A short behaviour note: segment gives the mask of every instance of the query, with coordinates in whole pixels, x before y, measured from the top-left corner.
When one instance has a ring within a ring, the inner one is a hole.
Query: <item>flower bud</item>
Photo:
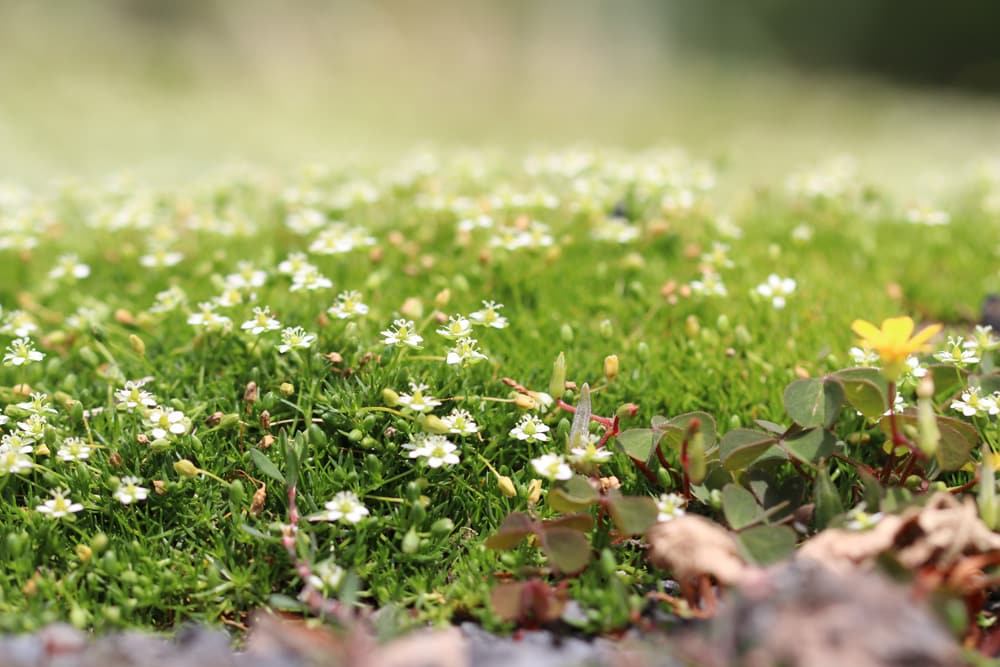
[[[393,407],[399,404],[399,396],[397,392],[392,389],[387,387],[382,390],[382,399],[385,404],[390,407]]]
[[[992,451],[984,443],[980,468],[979,490],[977,496],[977,503],[981,519],[991,530],[995,530],[1000,522],[1000,509],[997,504],[996,491],[995,470],[993,466]]]
[[[217,411],[205,418],[204,422],[206,426],[211,427],[217,426],[221,421],[224,415],[221,411]]]
[[[144,342],[137,334],[131,334],[129,337],[129,342],[131,349],[140,357],[145,357],[146,347]]]
[[[86,563],[91,559],[93,555],[93,551],[90,546],[81,543],[76,546],[75,550],[77,556],[80,561]]]
[[[251,381],[246,384],[243,399],[245,403],[253,403],[257,401],[259,393],[258,386],[256,382]]]
[[[689,338],[693,338],[699,335],[701,329],[699,320],[694,314],[688,315],[685,321],[684,329],[686,334]]]
[[[442,309],[446,307],[450,301],[451,297],[451,290],[448,288],[443,288],[435,297],[434,302],[435,308]]]
[[[173,467],[176,472],[183,477],[192,478],[198,475],[198,469],[189,459],[182,459],[174,463]]]
[[[523,410],[531,410],[537,407],[537,403],[532,397],[525,394],[518,393],[515,397],[513,401],[516,407]]]
[[[634,418],[638,412],[639,407],[634,403],[628,402],[630,403],[625,403],[618,407],[615,415],[621,419],[626,418]]]
[[[926,376],[918,386],[917,417],[917,444],[920,451],[929,457],[937,453],[941,437],[934,410],[932,397],[934,392],[933,382]]]
[[[283,396],[288,397],[294,394],[295,388],[293,384],[288,382],[284,382],[279,385],[279,391]]]
[[[745,347],[750,345],[753,341],[752,336],[747,328],[742,324],[738,324],[733,330],[735,342],[740,346]]]
[[[34,453],[37,456],[47,456],[51,453],[48,447],[44,443],[39,445],[35,448]]]
[[[527,498],[529,505],[536,505],[540,500],[542,492],[542,481],[536,478],[529,481]]]
[[[613,381],[618,374],[619,370],[619,360],[617,355],[613,354],[605,356],[603,367],[604,374],[608,381]]]
[[[428,415],[423,418],[421,425],[425,431],[435,434],[445,434],[450,431],[449,427],[438,417],[435,415]]]
[[[699,484],[704,480],[707,470],[707,466],[705,452],[705,443],[704,436],[700,430],[691,437],[687,449],[688,459],[686,470],[688,477],[692,484]]]
[[[640,362],[644,362],[648,361],[650,357],[650,350],[649,346],[644,340],[638,343],[636,350],[636,355]]]
[[[268,410],[263,410],[259,416],[259,424],[262,430],[267,431],[270,429],[271,421],[271,416]]]
[[[613,325],[611,321],[607,319],[600,321],[599,332],[602,337],[606,339],[610,339],[614,334],[614,329]]]
[[[566,373],[566,363],[564,353],[560,352],[553,364],[553,368],[548,389],[548,393],[552,396],[557,397],[561,397],[565,389]]]
[[[512,479],[505,475],[497,475],[498,485],[501,492],[505,497],[512,498],[517,495],[517,489]]]
[[[574,338],[574,332],[572,327],[568,323],[564,323],[561,327],[560,331],[560,335],[562,340],[567,343],[572,342]]]

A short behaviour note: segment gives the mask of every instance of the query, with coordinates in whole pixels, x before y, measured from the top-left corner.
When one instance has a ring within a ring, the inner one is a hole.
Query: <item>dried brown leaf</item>
[[[746,563],[741,554],[737,541],[727,530],[705,518],[694,515],[684,515],[665,522],[655,524],[646,534],[650,547],[648,558],[656,567],[671,571],[678,580],[686,580],[704,575],[711,575],[722,585],[733,585],[739,583],[747,574],[756,569]]]
[[[870,567],[876,558],[883,553],[891,553],[904,566],[913,569],[929,566],[948,567],[964,556],[1000,551],[1000,535],[993,532],[979,519],[975,502],[970,496],[962,500],[944,492],[935,495],[922,507],[911,507],[898,516],[892,515],[885,517],[869,531],[852,531],[841,529],[826,530],[804,543],[798,553],[799,557],[815,560],[841,572],[849,571],[858,567]]]

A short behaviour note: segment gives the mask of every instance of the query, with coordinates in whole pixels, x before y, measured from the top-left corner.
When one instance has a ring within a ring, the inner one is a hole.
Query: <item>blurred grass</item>
[[[508,147],[580,143],[638,148],[669,143],[731,163],[735,172],[767,177],[832,153],[851,152],[883,184],[933,178],[924,172],[950,173],[958,162],[1000,151],[1000,104],[985,98],[897,88],[862,80],[713,64],[673,45],[661,25],[671,19],[668,4],[630,0],[612,5],[596,2],[502,3],[446,1],[431,5],[399,2],[262,3],[120,1],[47,3],[10,0],[0,3],[0,39],[5,44],[0,66],[0,179],[32,183],[56,176],[93,176],[126,169],[154,178],[181,179],[237,159],[279,166],[398,153],[420,143]]]

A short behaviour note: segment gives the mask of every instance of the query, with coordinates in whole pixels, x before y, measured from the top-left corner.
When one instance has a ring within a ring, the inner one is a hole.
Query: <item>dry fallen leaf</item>
[[[798,552],[798,557],[817,561],[837,571],[844,572],[860,567],[870,567],[879,555],[890,551],[905,568],[916,569],[930,565],[945,567],[953,564],[961,557],[1000,550],[1000,535],[993,533],[979,518],[974,500],[970,497],[960,500],[947,493],[937,493],[922,507],[910,507],[900,515],[888,515],[868,531],[852,531],[841,529],[827,529],[804,543]]]
[[[650,545],[649,560],[658,568],[669,570],[680,582],[707,575],[724,585],[736,585],[750,572],[757,570],[745,562],[735,538],[724,528],[702,517],[694,515],[684,515],[665,522],[655,524],[647,533],[647,539]]]

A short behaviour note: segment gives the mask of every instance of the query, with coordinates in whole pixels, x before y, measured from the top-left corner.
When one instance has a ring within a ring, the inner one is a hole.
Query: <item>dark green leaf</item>
[[[541,531],[539,538],[541,547],[555,570],[561,573],[570,574],[580,571],[591,561],[591,550],[589,542],[583,533],[569,528],[561,527],[552,527]]]
[[[600,496],[590,483],[588,479],[579,475],[575,475],[562,485],[554,488],[548,493],[547,502],[553,509],[559,512],[575,512],[585,508],[598,500]]]
[[[701,423],[699,429],[703,436],[706,449],[710,448],[715,444],[717,437],[716,423],[713,417],[706,412],[696,411],[679,415],[666,422],[660,422],[654,423],[654,430],[663,431],[661,446],[667,449],[679,449],[687,432],[691,420],[696,419]]]
[[[887,410],[887,383],[878,369],[861,367],[841,370],[832,375],[843,387],[846,399],[854,408],[870,419],[877,419]]]
[[[616,447],[634,460],[644,464],[648,462],[653,451],[653,441],[654,433],[652,429],[646,429],[630,429],[623,432],[618,435],[616,441]]]
[[[833,518],[844,513],[844,508],[839,493],[832,481],[828,469],[824,466],[819,470],[814,483],[814,500],[815,504],[814,517],[816,528],[820,530],[825,529]]]
[[[809,378],[794,381],[786,387],[783,396],[785,409],[795,422],[804,427],[827,427],[833,424],[839,415],[841,406],[844,400],[844,390],[839,382],[820,378]]]
[[[277,467],[267,456],[264,452],[256,448],[250,448],[250,455],[255,465],[261,473],[283,484],[286,482],[285,478]]]
[[[531,517],[524,513],[517,512],[507,515],[497,532],[486,540],[485,544],[488,548],[498,550],[508,550],[513,548],[518,544],[528,535],[534,532],[534,525]]]
[[[620,497],[612,498],[608,503],[608,510],[620,534],[630,536],[644,534],[657,519],[658,511],[655,503],[651,498],[643,497]]]
[[[593,527],[593,519],[590,514],[579,513],[567,515],[545,520],[542,524],[542,528],[546,529],[558,527],[573,530],[580,532],[587,532]]]
[[[760,521],[763,516],[763,510],[752,493],[738,484],[729,483],[722,489],[722,508],[727,522],[732,530],[739,530]]]
[[[738,540],[745,556],[754,563],[760,566],[766,566],[780,561],[792,555],[795,549],[796,541],[796,533],[790,528],[783,525],[763,525],[750,528],[738,534]]]
[[[952,392],[965,387],[970,374],[968,370],[959,368],[953,365],[947,364],[932,364],[927,367],[928,373],[933,381],[935,388],[935,392]]]
[[[820,428],[815,428],[799,433],[794,437],[783,441],[782,446],[791,456],[808,463],[815,463],[822,459],[828,458],[833,452],[837,440],[830,432]]]
[[[978,384],[981,389],[980,395],[987,396],[996,392],[1000,391],[1000,373],[992,373],[978,377]]]
[[[752,463],[774,445],[776,441],[771,435],[763,432],[749,429],[735,429],[726,433],[722,438],[719,451],[721,460],[726,469],[733,471],[743,470]]]

